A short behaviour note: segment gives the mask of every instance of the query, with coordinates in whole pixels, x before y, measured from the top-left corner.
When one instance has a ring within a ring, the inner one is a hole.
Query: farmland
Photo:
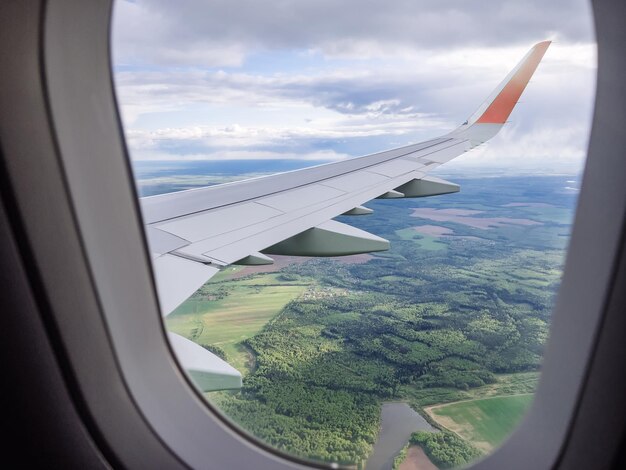
[[[504,441],[508,435],[512,432],[532,401],[532,394],[520,394],[522,395],[500,396],[459,402],[426,408],[426,410],[437,422],[470,442],[476,447],[483,451],[488,452]]]
[[[217,346],[224,351],[230,364],[242,372],[249,371],[251,364],[251,357],[242,342],[258,333],[266,323],[278,313],[287,303],[301,294],[307,287],[306,285],[285,283],[278,285],[271,275],[251,282],[241,282],[230,284],[217,282],[202,290],[167,317],[167,326],[169,330],[191,339],[199,344]]]

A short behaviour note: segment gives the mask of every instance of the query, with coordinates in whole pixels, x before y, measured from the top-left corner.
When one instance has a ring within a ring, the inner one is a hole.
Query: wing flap
[[[158,295],[162,313],[166,316],[188,298],[214,275],[219,272],[219,268],[193,261],[170,254],[166,254],[158,257],[152,261]]]
[[[242,385],[242,376],[240,372],[216,355],[207,350],[203,347],[179,335],[170,332],[168,335],[171,345],[175,352],[178,359],[183,367],[191,376],[195,384],[204,392],[234,389],[239,389]]]

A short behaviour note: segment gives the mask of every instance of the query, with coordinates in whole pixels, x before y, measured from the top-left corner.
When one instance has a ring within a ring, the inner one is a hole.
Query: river
[[[412,433],[416,431],[437,431],[420,415],[415,411],[406,403],[386,403],[382,405],[381,418],[381,427],[377,442],[369,459],[366,466],[367,470],[391,470],[394,458],[398,453],[407,443]]]

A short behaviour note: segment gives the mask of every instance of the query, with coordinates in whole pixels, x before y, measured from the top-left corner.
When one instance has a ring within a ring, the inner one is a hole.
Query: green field
[[[287,303],[300,295],[308,286],[301,284],[268,285],[259,282],[255,283],[247,280],[234,283],[223,298],[213,298],[208,301],[206,297],[194,296],[184,303],[167,318],[167,329],[201,344],[218,346],[224,350],[231,365],[243,373],[249,372],[250,354],[240,342],[257,334],[267,322],[280,312]]]
[[[413,227],[410,227],[395,231],[396,235],[403,240],[413,240],[421,249],[434,251],[439,250],[443,250],[447,248],[446,244],[439,241],[438,237],[431,236],[418,233]]]
[[[533,394],[520,394],[522,395],[502,396],[460,402],[429,408],[428,412],[439,423],[469,441],[481,450],[490,451],[498,445],[513,431],[528,408],[532,400]]]

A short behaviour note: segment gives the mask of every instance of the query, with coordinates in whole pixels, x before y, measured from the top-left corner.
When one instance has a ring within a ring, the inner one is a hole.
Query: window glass
[[[461,185],[460,193],[413,199],[376,199],[368,203],[371,215],[335,219],[391,241],[389,251],[332,258],[271,255],[275,263],[261,266],[225,265],[193,295],[165,317],[166,329],[208,350],[240,373],[242,384],[217,374],[213,382],[200,384],[208,401],[237,427],[278,450],[305,459],[368,469],[451,468],[487,455],[507,438],[531,403],[540,370],[574,214],[588,138],[595,85],[596,51],[589,5],[584,1],[552,2],[504,0],[486,10],[461,2],[270,1],[117,1],[112,38],[116,91],[140,197],[216,185],[353,158],[442,136],[465,121],[535,42],[554,40],[519,103],[498,135],[485,144],[437,168],[432,174]]]

